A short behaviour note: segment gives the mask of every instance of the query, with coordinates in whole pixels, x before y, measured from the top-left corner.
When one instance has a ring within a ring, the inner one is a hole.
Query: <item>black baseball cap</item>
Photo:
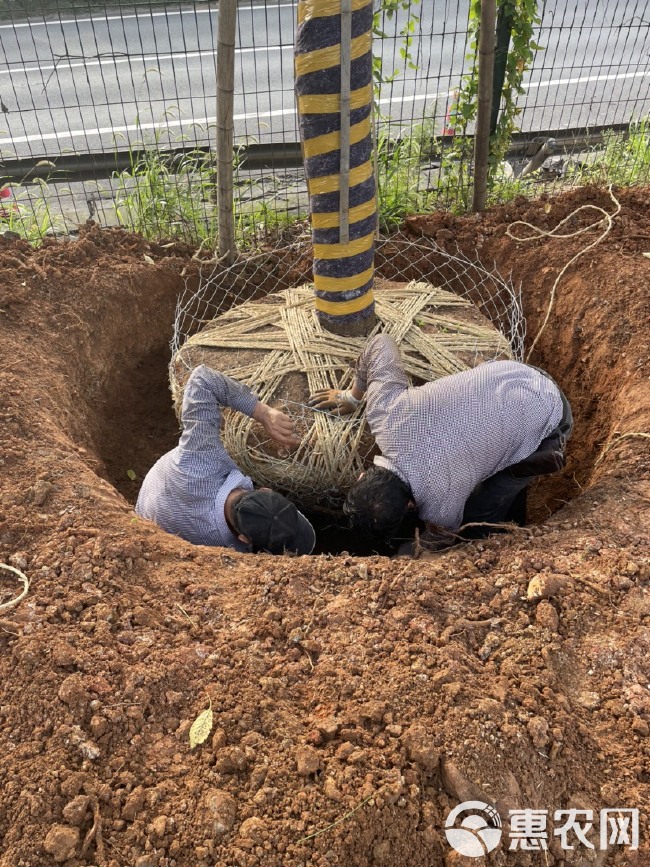
[[[287,498],[277,492],[269,490],[257,490],[243,495],[233,506],[233,510],[239,531],[250,539],[254,550],[268,552],[272,554],[294,553],[301,555],[310,554],[313,550],[316,539],[315,532],[311,524]]]

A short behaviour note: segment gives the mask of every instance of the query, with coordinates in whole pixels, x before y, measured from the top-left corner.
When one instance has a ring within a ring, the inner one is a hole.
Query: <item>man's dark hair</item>
[[[349,516],[352,528],[360,533],[369,536],[389,539],[397,533],[408,510],[408,504],[413,498],[410,487],[395,473],[387,469],[373,465],[364,474],[349,490],[344,507],[345,514]]]

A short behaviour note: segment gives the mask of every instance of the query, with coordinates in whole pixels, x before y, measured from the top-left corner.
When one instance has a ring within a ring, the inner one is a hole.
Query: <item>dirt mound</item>
[[[650,197],[646,190],[621,193],[623,210],[609,238],[566,276],[534,360],[555,376],[573,404],[577,424],[566,471],[534,492],[539,524],[515,536],[495,538],[417,561],[328,555],[296,559],[247,556],[188,545],[135,518],[131,508],[142,474],[178,435],[166,382],[167,343],[187,250],[150,245],[133,235],[87,227],[75,244],[48,243],[36,253],[18,242],[0,245],[1,396],[0,559],[26,571],[33,584],[21,606],[0,613],[0,791],[0,866],[66,865],[70,867],[194,867],[198,865],[446,865],[463,865],[444,839],[444,819],[453,805],[470,798],[496,804],[505,820],[510,809],[550,810],[582,809],[633,807],[641,809],[641,849],[612,845],[607,856],[579,844],[564,852],[549,829],[549,851],[508,851],[508,832],[489,862],[496,865],[647,864],[650,797],[649,478],[648,419],[648,305]],[[543,241],[523,249],[504,235],[506,223],[523,218],[550,228],[582,201],[610,202],[605,192],[590,189],[547,202],[518,202],[480,217],[413,219],[409,230],[473,250],[522,281],[530,335],[539,329],[555,274],[582,242]],[[189,750],[190,723],[209,703],[214,713],[214,730],[205,744]],[[0,603],[12,595],[11,577],[2,575]],[[549,599],[526,596],[530,582],[552,594]]]

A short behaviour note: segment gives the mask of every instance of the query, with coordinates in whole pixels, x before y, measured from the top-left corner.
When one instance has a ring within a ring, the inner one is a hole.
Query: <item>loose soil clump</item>
[[[189,545],[136,518],[131,509],[143,474],[179,434],[166,383],[167,348],[182,268],[190,267],[190,250],[149,244],[137,237],[88,225],[74,244],[45,243],[41,250],[0,240],[1,405],[0,558],[30,576],[30,593],[18,607],[0,613],[0,867],[191,867],[206,865],[460,867],[442,832],[446,815],[460,800],[477,799],[496,805],[505,820],[511,809],[589,809],[639,807],[641,814],[641,848],[610,847],[607,866],[650,863],[648,812],[650,806],[649,471],[649,420],[648,281],[650,273],[650,192],[621,191],[622,212],[607,240],[568,272],[532,361],[552,373],[572,402],[577,425],[562,476],[539,483],[533,496],[536,525],[511,535],[494,537],[416,560],[324,555],[298,559],[249,556]],[[588,188],[548,201],[519,201],[481,216],[412,218],[407,230],[480,255],[521,280],[530,336],[543,320],[554,276],[585,239],[520,246],[505,235],[507,224],[521,218],[549,229],[586,200],[608,207],[607,192]],[[502,845],[491,855],[491,865],[603,865],[606,856],[580,846],[564,851],[550,831],[549,852],[508,852],[507,821]],[[209,740],[190,751],[188,734],[192,721],[207,707],[210,696],[215,723]],[[15,594],[9,573],[0,573],[0,604]],[[409,279],[433,279],[421,266]]]

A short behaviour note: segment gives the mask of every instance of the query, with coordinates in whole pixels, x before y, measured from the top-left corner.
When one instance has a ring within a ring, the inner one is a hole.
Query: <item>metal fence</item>
[[[152,235],[177,234],[201,241],[214,233],[214,182],[216,6],[208,3],[128,4],[107,12],[103,5],[65,0],[0,0],[0,187],[0,227],[35,237],[44,233],[73,231],[88,216],[108,225],[120,222]],[[650,17],[645,0],[569,0],[548,0],[538,6],[541,22],[534,37],[539,46],[518,99],[520,132],[515,135],[501,181],[492,190],[493,201],[590,179],[628,183],[650,181],[650,132],[644,120],[650,113]],[[373,52],[383,63],[383,80],[377,91],[378,174],[387,214],[437,207],[462,207],[467,172],[451,184],[444,150],[455,131],[453,97],[472,63],[467,44],[469,0],[423,0],[401,4],[393,16],[382,14]],[[240,234],[254,232],[258,226],[278,226],[306,212],[307,202],[300,160],[293,86],[293,44],[296,14],[295,3],[240,0],[238,11],[235,82],[236,210]],[[522,178],[522,170],[545,142],[548,159]]]

